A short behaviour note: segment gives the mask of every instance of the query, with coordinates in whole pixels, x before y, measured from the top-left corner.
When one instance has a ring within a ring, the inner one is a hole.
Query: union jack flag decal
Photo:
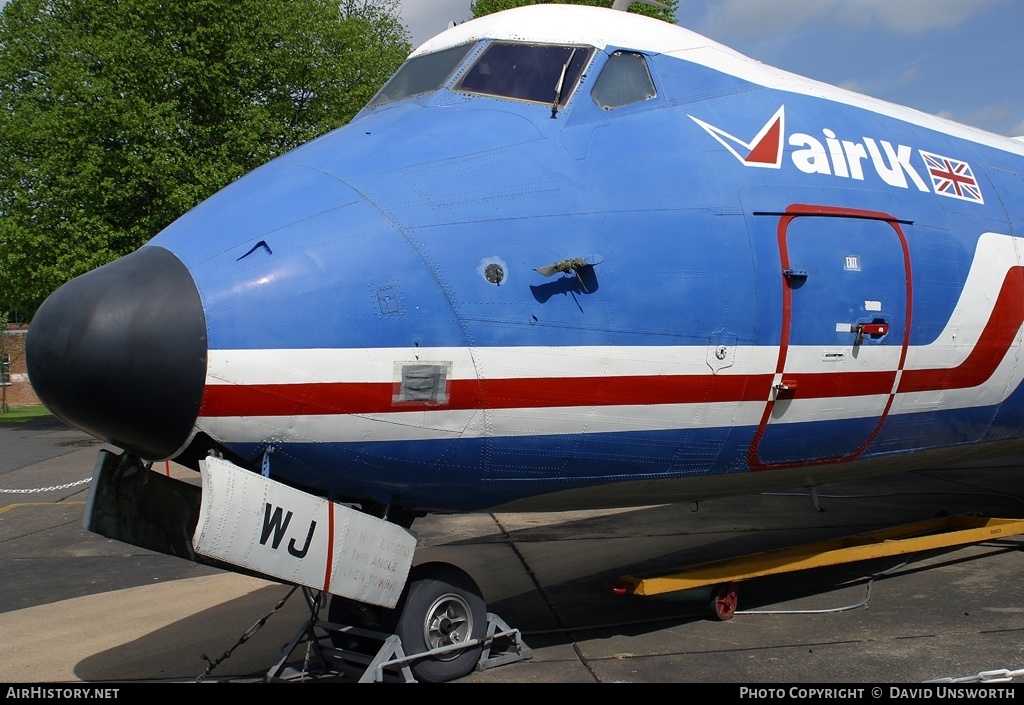
[[[966,162],[953,159],[920,150],[922,156],[931,179],[934,192],[941,195],[984,204],[984,200],[978,180],[975,176],[970,165]]]

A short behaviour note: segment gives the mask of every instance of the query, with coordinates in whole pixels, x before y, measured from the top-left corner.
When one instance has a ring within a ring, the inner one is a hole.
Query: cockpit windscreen
[[[593,52],[591,47],[494,42],[485,50],[454,89],[462,91],[540,103],[565,105],[572,93]]]
[[[474,45],[470,43],[413,58],[405,62],[396,73],[366,106],[370,107],[439,89],[465,57]]]

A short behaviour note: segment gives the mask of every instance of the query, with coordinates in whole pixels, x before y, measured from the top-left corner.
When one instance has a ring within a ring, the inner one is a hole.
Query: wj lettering
[[[293,515],[292,511],[285,512],[283,507],[276,507],[266,502],[265,507],[263,526],[260,541],[260,545],[267,545],[269,540],[272,549],[278,550],[291,522]],[[311,520],[304,544],[301,548],[297,548],[295,538],[290,539],[287,548],[289,554],[300,559],[304,558],[308,552],[315,532],[317,521]]]

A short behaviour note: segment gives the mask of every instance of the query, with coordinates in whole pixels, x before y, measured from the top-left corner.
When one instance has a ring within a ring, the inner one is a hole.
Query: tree
[[[474,0],[471,6],[474,18],[478,18],[488,14],[516,7],[538,4],[574,4],[607,7],[612,5],[613,0]],[[638,0],[637,4],[632,5],[628,11],[657,18],[672,23],[676,23],[676,11],[678,7],[678,0],[657,0],[669,9],[663,9],[642,3]]]
[[[0,307],[32,311],[52,290],[72,277],[131,252],[201,200],[269,159],[348,122],[406,58],[411,48],[393,0],[188,0],[9,0],[0,16]]]

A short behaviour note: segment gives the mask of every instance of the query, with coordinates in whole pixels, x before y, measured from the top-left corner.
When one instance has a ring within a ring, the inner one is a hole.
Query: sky
[[[679,24],[762,62],[812,78],[1005,135],[1024,136],[1024,43],[1018,39],[1024,24],[1024,1],[1012,0],[680,0],[677,16]],[[450,26],[448,22],[469,20],[471,0],[400,0],[402,16],[414,47]]]

